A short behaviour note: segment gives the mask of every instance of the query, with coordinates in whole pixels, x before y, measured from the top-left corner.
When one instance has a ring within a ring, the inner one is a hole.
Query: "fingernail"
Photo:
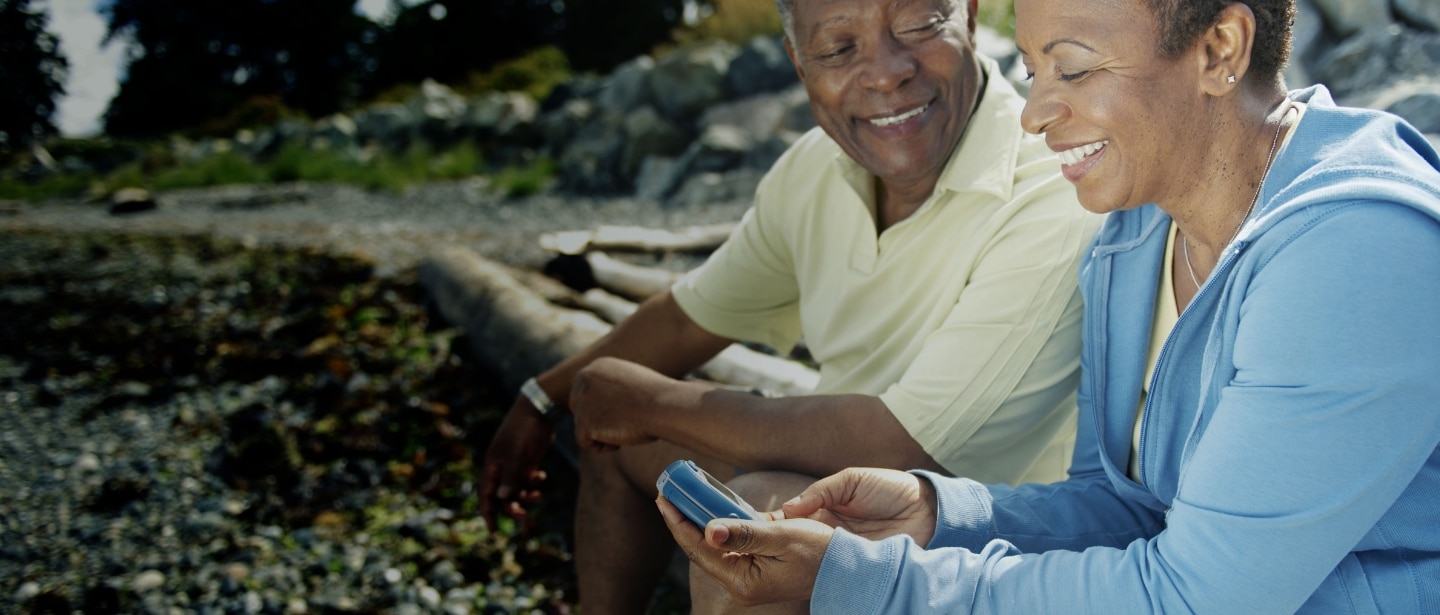
[[[729,533],[728,527],[723,524],[711,524],[709,530],[711,534],[712,543],[722,545],[728,541]]]
[[[801,496],[795,496],[785,502],[782,506],[794,505],[798,505],[801,500]]]

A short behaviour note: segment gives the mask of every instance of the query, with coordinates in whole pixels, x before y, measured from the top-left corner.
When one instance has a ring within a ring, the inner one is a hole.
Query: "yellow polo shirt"
[[[1019,118],[1024,102],[988,58],[981,58],[989,79],[982,101],[928,201],[911,216],[877,235],[872,176],[849,158],[820,128],[809,131],[784,154],[761,182],[752,206],[727,242],[671,290],[680,306],[698,325],[720,336],[757,342],[787,352],[802,336],[821,369],[816,394],[877,394],[921,446],[951,473],[986,482],[1054,481],[1064,478],[1073,444],[1074,392],[1078,383],[1082,303],[1076,286],[1079,261],[1103,218],[1080,208],[1073,189],[1059,174],[1059,161],[1039,138],[1021,132]]]

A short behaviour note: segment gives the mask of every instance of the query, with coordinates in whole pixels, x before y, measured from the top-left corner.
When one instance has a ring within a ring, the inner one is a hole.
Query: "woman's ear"
[[[1234,2],[1223,8],[1217,20],[1201,38],[1202,83],[1207,93],[1214,95],[1226,94],[1239,87],[1248,71],[1256,29],[1256,20],[1250,8],[1242,2]]]

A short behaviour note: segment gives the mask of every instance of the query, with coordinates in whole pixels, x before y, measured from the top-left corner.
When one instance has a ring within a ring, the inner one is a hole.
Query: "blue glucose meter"
[[[703,528],[709,520],[716,518],[728,518],[758,520],[762,517],[756,510],[721,482],[690,460],[677,460],[669,465],[662,473],[656,482],[657,490],[690,520]]]

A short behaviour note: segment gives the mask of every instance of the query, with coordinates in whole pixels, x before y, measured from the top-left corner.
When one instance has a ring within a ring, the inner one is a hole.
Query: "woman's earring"
[[[1232,84],[1236,83],[1236,78],[1234,75],[1230,75],[1227,79],[1227,83]]]

